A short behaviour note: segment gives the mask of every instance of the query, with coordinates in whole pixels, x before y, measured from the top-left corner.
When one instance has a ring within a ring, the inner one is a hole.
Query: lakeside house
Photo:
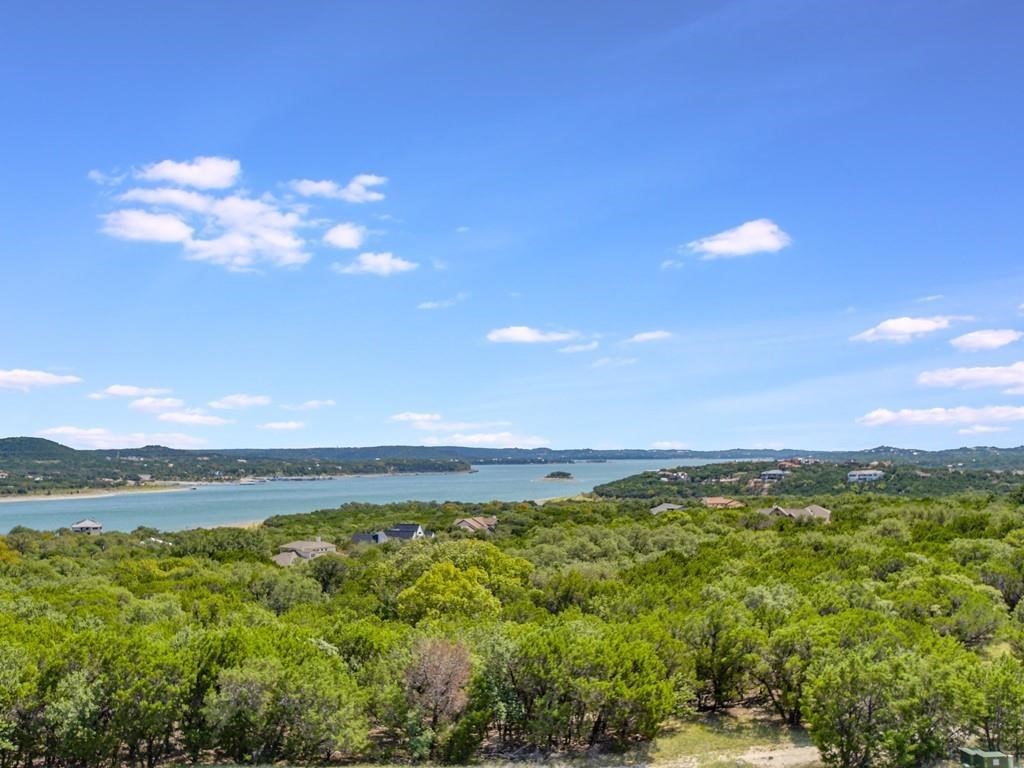
[[[654,507],[649,510],[652,515],[657,515],[667,511],[682,510],[683,506],[677,504],[667,503],[663,503]]]
[[[70,526],[71,530],[76,533],[81,533],[89,535],[97,535],[102,533],[103,527],[101,523],[91,518],[86,518],[75,523]]]
[[[657,474],[661,482],[688,482],[690,478],[687,472],[681,471],[663,470],[657,470]]]
[[[498,521],[496,516],[477,516],[459,519],[454,522],[452,527],[461,529],[470,532],[494,532]]]
[[[812,504],[802,508],[786,508],[776,505],[768,509],[763,509],[757,510],[760,514],[773,517],[787,517],[791,519],[802,520],[820,520],[826,523],[831,522],[832,511],[816,504]]]
[[[704,507],[712,509],[734,509],[743,508],[745,505],[740,501],[726,497],[714,496],[716,497],[702,497],[701,502]]]
[[[784,479],[788,473],[787,471],[780,469],[769,469],[771,470],[766,470],[760,473],[760,478],[762,481],[767,483],[772,482],[778,482]]]
[[[392,539],[407,541],[428,538],[434,538],[435,534],[417,523],[399,523],[390,528],[369,533],[357,533],[352,536],[351,541],[356,544],[362,543],[381,544]]]
[[[877,469],[867,469],[865,470],[854,470],[847,473],[847,481],[852,483],[861,482],[875,482],[885,478],[885,472]]]
[[[271,558],[273,562],[282,567],[288,567],[300,560],[311,560],[323,555],[337,553],[336,545],[329,542],[324,542],[319,535],[314,541],[300,540],[280,545],[278,554]]]

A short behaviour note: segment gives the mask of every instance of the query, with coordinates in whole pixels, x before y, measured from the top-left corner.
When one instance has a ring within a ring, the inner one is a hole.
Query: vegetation
[[[1017,471],[968,469],[960,467],[926,468],[905,464],[877,463],[870,468],[885,472],[881,481],[850,483],[846,474],[852,470],[865,468],[864,464],[821,462],[801,465],[794,462],[780,462],[786,473],[782,480],[762,482],[760,473],[780,467],[779,462],[731,462],[679,468],[657,472],[646,472],[598,486],[593,491],[601,497],[679,502],[715,495],[744,496],[833,496],[851,493],[896,495],[909,497],[938,496],[971,492],[1006,494],[1018,489],[1024,479]]]
[[[830,500],[833,523],[773,520],[749,511],[687,508],[652,517],[645,499],[533,503],[360,505],[271,519],[260,529],[90,535],[15,530],[0,540],[0,767],[152,765],[171,759],[306,763],[351,759],[465,762],[486,754],[629,748],[699,713],[715,713],[741,702],[766,707],[780,730],[807,725],[828,766],[927,766],[964,741],[1020,754],[1024,749],[1024,510],[1014,496],[975,494],[916,499],[850,492]],[[281,570],[267,560],[280,543],[318,535],[341,545],[341,552]],[[436,540],[350,545],[350,534],[409,519],[441,532]],[[500,518],[495,534],[469,534],[449,528],[455,518],[491,514]]]
[[[573,475],[569,472],[563,471],[553,471],[545,475],[545,479],[560,480],[566,480],[573,479]]]
[[[157,483],[180,482],[229,482],[253,477],[276,478],[305,478],[337,475],[469,471],[470,465],[457,459],[439,458],[380,458],[333,460],[300,451],[241,452],[203,451],[179,450],[156,446],[127,450],[75,450],[51,441],[37,438],[0,438],[0,496],[41,494],[97,488],[114,489]]]

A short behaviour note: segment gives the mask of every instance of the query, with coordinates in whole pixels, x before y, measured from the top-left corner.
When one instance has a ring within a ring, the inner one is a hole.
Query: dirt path
[[[738,758],[741,765],[748,765],[754,768],[815,768],[821,765],[819,752],[815,746],[790,746],[784,747],[752,748]]]

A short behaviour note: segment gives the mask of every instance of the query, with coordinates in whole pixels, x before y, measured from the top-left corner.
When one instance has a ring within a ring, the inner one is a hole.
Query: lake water
[[[664,467],[710,463],[702,460],[660,460],[626,460],[591,463],[528,465],[488,465],[476,467],[477,473],[460,473],[348,477],[328,480],[259,483],[254,485],[199,485],[196,490],[127,494],[59,500],[34,500],[0,503],[0,533],[19,525],[45,531],[68,526],[84,517],[99,519],[106,530],[130,531],[142,525],[167,531],[252,522],[278,514],[300,513],[339,506],[347,502],[388,503],[406,501],[512,501],[567,496],[592,490],[594,486],[641,472]],[[557,469],[573,473],[573,481],[544,481],[544,475]]]

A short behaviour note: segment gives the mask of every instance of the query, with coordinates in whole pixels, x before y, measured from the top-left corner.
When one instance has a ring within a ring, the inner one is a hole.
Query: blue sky
[[[496,446],[860,448],[883,443],[919,447],[1024,444],[1024,277],[1020,264],[1024,122],[1023,5],[1013,2],[772,2],[363,3],[198,3],[23,4],[7,9],[0,31],[0,182],[0,255],[4,325],[0,350],[0,434],[43,435],[77,447],[115,447],[157,442],[185,447],[286,446],[437,443]]]

